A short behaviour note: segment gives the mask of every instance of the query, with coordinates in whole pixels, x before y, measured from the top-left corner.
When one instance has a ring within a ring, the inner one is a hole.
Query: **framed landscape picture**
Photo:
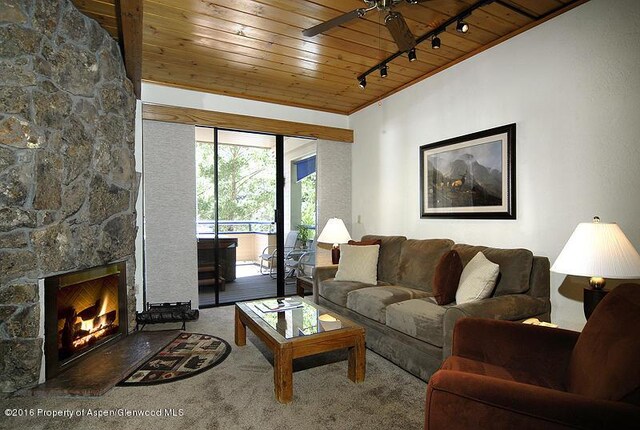
[[[420,146],[420,183],[421,218],[438,217],[442,218],[479,219],[516,219],[515,194],[515,153],[516,123],[503,126],[422,146]]]

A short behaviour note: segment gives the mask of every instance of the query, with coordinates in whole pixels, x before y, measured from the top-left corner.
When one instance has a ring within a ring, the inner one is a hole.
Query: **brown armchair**
[[[426,399],[425,426],[426,430],[487,429],[611,429],[638,428],[640,421],[640,284],[623,284],[611,291],[600,303],[581,332],[497,320],[466,318],[459,320],[454,328],[452,354],[429,380]]]

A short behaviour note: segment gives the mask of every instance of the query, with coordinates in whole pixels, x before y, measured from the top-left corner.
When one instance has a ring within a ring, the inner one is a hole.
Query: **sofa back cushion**
[[[441,257],[450,250],[454,242],[448,239],[437,239],[415,240],[411,239],[405,241],[402,245],[398,268],[398,284],[409,287],[432,293],[432,287],[435,271]]]
[[[375,241],[380,240],[380,246],[377,272],[378,280],[391,284],[395,284],[397,281],[398,265],[402,244],[408,239],[403,236],[392,236],[366,235],[361,238],[361,241]]]
[[[361,241],[349,240],[347,245],[360,246],[381,245],[382,243],[381,239],[378,239],[374,240]]]
[[[500,272],[493,296],[523,293],[529,290],[529,282],[532,269],[533,255],[531,251],[524,249],[502,249],[468,245],[464,244],[456,244],[452,247],[459,253],[464,266],[479,252],[482,252],[488,260],[500,266]]]
[[[640,284],[621,284],[607,294],[594,310],[579,336],[570,359],[567,382],[567,391],[597,399],[628,402],[636,405],[640,404],[640,339],[639,331],[640,325]]]

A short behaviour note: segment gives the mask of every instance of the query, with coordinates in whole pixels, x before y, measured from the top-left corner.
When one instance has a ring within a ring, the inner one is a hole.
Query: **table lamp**
[[[553,265],[551,271],[564,274],[590,277],[589,286],[584,288],[584,310],[587,320],[598,303],[608,291],[604,290],[605,278],[622,279],[633,279],[640,278],[640,256],[634,247],[616,223],[601,223],[599,217],[594,217],[593,223],[580,223],[576,228]]]
[[[338,264],[340,256],[339,244],[348,242],[351,238],[343,221],[338,218],[330,218],[317,239],[317,242],[324,243],[332,243],[332,264]]]

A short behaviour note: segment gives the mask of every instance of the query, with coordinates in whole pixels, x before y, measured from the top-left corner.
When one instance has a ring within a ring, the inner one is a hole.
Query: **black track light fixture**
[[[406,45],[395,53],[381,61],[357,77],[360,87],[364,89],[366,85],[366,76],[379,70],[381,78],[386,78],[388,75],[388,64],[406,53],[409,61],[412,62],[417,59],[416,52],[416,46],[421,43],[430,40],[432,49],[441,49],[441,40],[438,35],[446,32],[448,28],[455,26],[456,31],[465,34],[470,30],[470,25],[464,20],[469,18],[473,13],[476,10],[492,3],[497,2],[504,6],[509,8],[514,11],[531,19],[535,20],[540,18],[529,14],[519,9],[509,6],[509,4],[500,0],[479,0],[456,15],[452,16],[435,28],[416,38],[411,40],[411,44]],[[387,5],[399,3],[403,0],[365,0],[366,4]],[[407,3],[416,4],[428,1],[426,0],[406,0]]]
[[[458,32],[463,33],[467,33],[469,30],[469,26],[463,19],[459,19],[457,22],[456,29]]]

